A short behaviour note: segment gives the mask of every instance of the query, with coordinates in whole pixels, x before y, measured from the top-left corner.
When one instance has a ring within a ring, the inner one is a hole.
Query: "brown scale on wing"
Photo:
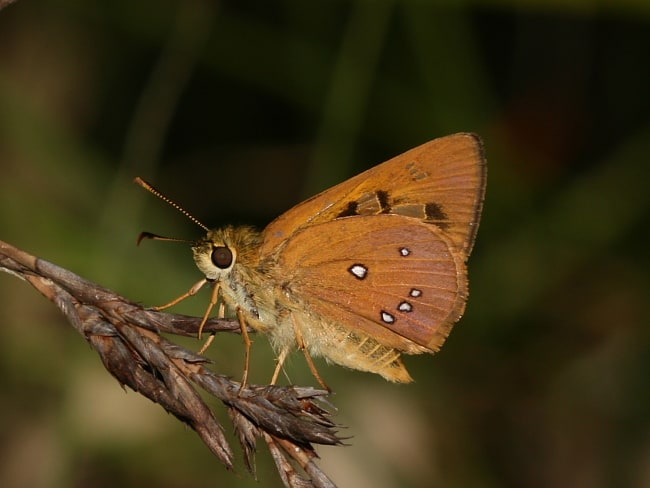
[[[443,205],[436,202],[418,203],[412,203],[408,201],[400,200],[393,200],[389,192],[385,191],[376,191],[366,193],[356,200],[348,202],[344,210],[337,215],[336,218],[355,216],[387,214],[401,215],[420,219],[424,221],[435,225],[444,230],[449,229],[450,226],[449,217],[444,211]]]

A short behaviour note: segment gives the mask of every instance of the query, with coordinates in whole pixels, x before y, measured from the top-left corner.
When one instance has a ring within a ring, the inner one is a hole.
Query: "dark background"
[[[261,226],[302,199],[427,140],[459,131],[475,131],[483,137],[489,164],[488,189],[480,231],[470,265],[471,295],[466,314],[439,355],[405,359],[416,383],[398,387],[373,376],[318,364],[331,386],[351,447],[319,448],[322,466],[341,487],[633,487],[650,486],[649,208],[650,204],[650,6],[645,0],[612,2],[475,1],[471,2],[379,1],[58,1],[19,1],[0,12],[0,238],[149,305],[161,304],[187,290],[200,276],[185,245],[148,242],[136,249],[135,238],[141,230],[188,238],[200,237],[202,230],[130,182],[136,174],[150,180],[209,226],[246,222]],[[13,487],[157,486],[281,486],[264,446],[260,446],[257,483],[241,469],[239,476],[226,471],[193,434],[156,406],[132,392],[124,393],[50,303],[10,275],[0,277],[0,486]],[[218,370],[239,377],[244,359],[240,338],[219,337],[210,352]],[[267,382],[275,365],[265,338],[258,338],[253,348],[252,382]],[[294,353],[288,368],[292,382],[314,384],[302,357]],[[208,300],[205,292],[176,310],[201,315]]]

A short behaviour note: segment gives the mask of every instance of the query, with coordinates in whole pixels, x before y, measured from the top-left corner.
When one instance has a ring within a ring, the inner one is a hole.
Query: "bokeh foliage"
[[[467,312],[438,356],[406,359],[417,383],[407,386],[388,385],[378,378],[323,365],[321,371],[335,390],[340,422],[349,426],[352,447],[320,449],[324,469],[343,487],[497,486],[649,486],[650,462],[650,258],[650,94],[650,9],[644,0],[617,2],[575,1],[275,1],[93,2],[21,0],[0,12],[0,238],[145,303],[160,304],[181,293],[200,277],[185,246],[148,242],[136,249],[134,240],[140,230],[195,239],[202,231],[130,183],[136,174],[149,179],[208,225],[249,222],[262,226],[301,199],[429,139],[459,131],[475,131],[483,136],[490,167],[484,215],[470,267],[471,296]],[[194,436],[155,406],[131,393],[125,395],[81,340],[45,300],[9,275],[0,279],[0,486],[281,486],[266,453],[259,453],[259,481],[226,472]],[[211,353],[219,370],[240,375],[244,351],[238,338],[219,338]],[[267,382],[275,363],[264,338],[254,344],[253,381]],[[313,382],[302,358],[295,354],[288,368],[292,382]],[[208,297],[203,294],[177,310],[201,314]]]

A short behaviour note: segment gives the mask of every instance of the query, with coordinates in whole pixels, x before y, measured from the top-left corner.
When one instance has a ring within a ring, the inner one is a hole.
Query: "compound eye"
[[[214,248],[211,255],[211,259],[214,265],[221,269],[227,269],[232,264],[233,258],[232,251],[227,247],[223,246],[219,246]]]

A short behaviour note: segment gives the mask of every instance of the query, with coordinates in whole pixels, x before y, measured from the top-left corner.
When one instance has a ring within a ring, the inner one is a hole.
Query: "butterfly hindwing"
[[[307,304],[311,312],[323,315],[354,330],[359,329],[375,338],[379,343],[408,352],[436,351],[464,310],[467,288],[464,262],[453,252],[450,240],[435,226],[423,223],[418,219],[396,215],[349,216],[307,227],[290,238],[280,253],[278,263],[283,274],[289,277],[288,288]]]

